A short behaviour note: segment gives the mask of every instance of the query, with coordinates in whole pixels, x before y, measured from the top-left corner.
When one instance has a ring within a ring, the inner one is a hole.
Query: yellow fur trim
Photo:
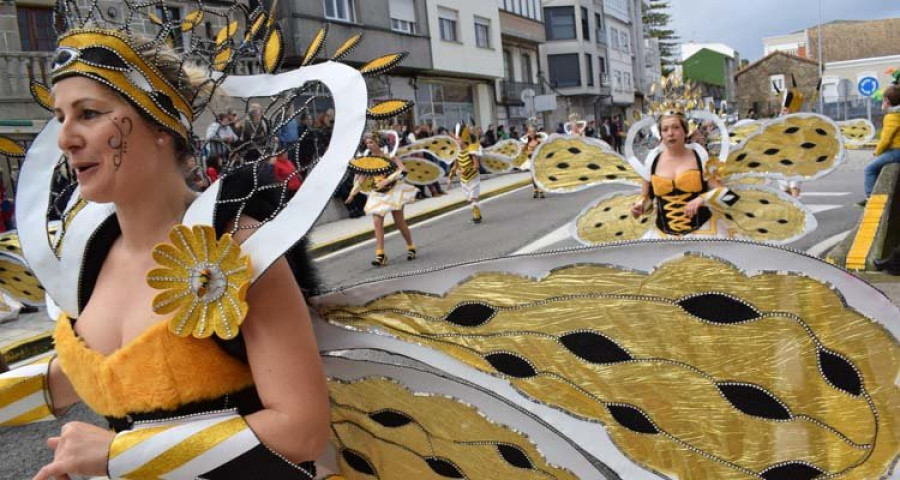
[[[224,352],[212,339],[180,338],[168,332],[166,321],[157,323],[120,349],[107,356],[89,348],[84,341],[76,336],[67,317],[63,316],[58,321],[54,337],[60,366],[84,402],[99,415],[119,417],[133,413],[147,412],[160,409],[171,410],[188,403],[212,399],[250,387],[253,383],[250,367]]]

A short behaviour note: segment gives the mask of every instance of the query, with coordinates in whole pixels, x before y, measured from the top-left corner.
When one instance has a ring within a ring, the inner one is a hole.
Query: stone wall
[[[781,74],[785,76],[785,86],[790,86],[792,73],[807,100],[813,95],[818,83],[818,63],[782,52],[775,52],[735,74],[735,81],[740,114],[745,115],[752,105],[757,104],[756,111],[763,116],[771,116],[778,115],[779,111],[769,111],[769,105],[777,104],[780,98],[771,92],[770,76]]]

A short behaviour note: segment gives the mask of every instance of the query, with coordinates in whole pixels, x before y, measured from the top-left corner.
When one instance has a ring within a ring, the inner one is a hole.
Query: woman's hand
[[[345,201],[344,203],[346,204],[350,204],[354,200],[354,196],[348,196]]]
[[[634,203],[631,208],[631,213],[634,218],[638,218],[646,213],[644,208],[646,200],[647,199],[641,198]]]
[[[81,422],[71,422],[62,426],[60,436],[47,439],[47,447],[54,451],[54,458],[52,462],[41,469],[32,480],[68,480],[70,475],[101,476],[106,475],[110,447],[115,436],[114,432],[92,425]]]
[[[685,206],[685,215],[689,218],[693,218],[697,213],[700,207],[703,206],[704,201],[702,197],[698,197],[688,202]]]
[[[378,182],[376,186],[378,190],[381,190],[385,188],[392,183],[391,182],[390,180],[385,179]]]

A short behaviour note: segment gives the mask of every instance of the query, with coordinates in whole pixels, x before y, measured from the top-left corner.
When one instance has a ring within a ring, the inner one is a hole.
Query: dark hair
[[[895,106],[900,105],[900,86],[896,85],[890,85],[885,89],[883,97],[887,99],[891,106]]]

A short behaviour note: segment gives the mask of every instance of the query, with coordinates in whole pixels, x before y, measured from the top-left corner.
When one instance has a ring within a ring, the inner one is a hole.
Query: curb
[[[323,256],[372,238],[374,230],[370,228],[366,230],[352,234],[342,238],[325,243],[312,246],[310,253],[313,259]],[[434,209],[423,212],[411,217],[406,218],[408,226],[411,226],[442,214],[458,209],[467,205],[468,201],[464,199]],[[481,194],[478,200],[483,200],[515,190],[532,184],[530,178],[525,180],[513,183],[509,185]],[[394,232],[397,228],[395,223],[385,227],[385,233]]]
[[[14,343],[0,351],[0,356],[7,365],[10,365],[47,352],[53,349],[52,332],[48,331]]]

